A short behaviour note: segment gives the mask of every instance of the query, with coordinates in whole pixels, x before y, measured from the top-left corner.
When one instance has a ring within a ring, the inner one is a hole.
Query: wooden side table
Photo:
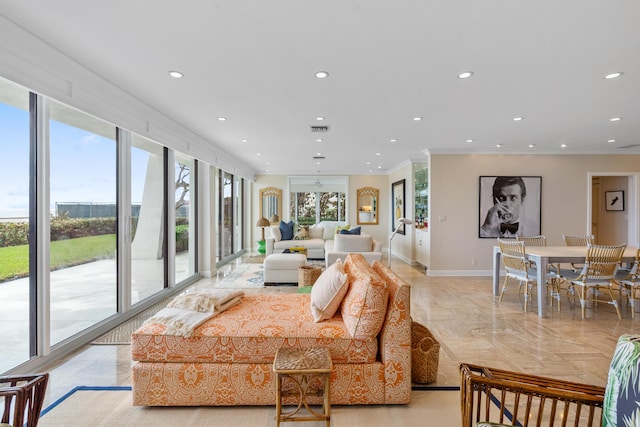
[[[303,348],[289,348],[281,347],[276,353],[273,365],[273,370],[276,375],[276,425],[280,426],[280,422],[307,421],[326,421],[326,426],[330,427],[330,374],[333,368],[331,357],[328,349],[323,347]],[[299,401],[297,405],[291,412],[282,413],[282,396],[299,396]],[[323,406],[322,414],[311,409],[307,401],[307,396],[323,396]],[[310,378],[315,375],[323,376],[323,390],[311,390],[309,386]],[[284,377],[290,377],[298,388],[290,392],[283,392],[282,385]],[[309,415],[297,415],[304,405]]]

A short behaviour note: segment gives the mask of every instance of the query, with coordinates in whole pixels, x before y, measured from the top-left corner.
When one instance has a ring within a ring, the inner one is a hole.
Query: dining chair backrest
[[[626,244],[614,245],[603,245],[589,244],[584,266],[581,275],[588,280],[610,280],[614,278],[619,267]]]
[[[528,263],[525,254],[525,243],[514,239],[498,239],[500,250],[505,268],[508,273],[523,274],[527,274],[528,268]]]
[[[588,244],[594,244],[594,236],[592,235],[575,236],[567,235],[562,235],[564,241],[566,246],[588,246]]]
[[[546,246],[546,237],[543,235],[539,235],[535,236],[516,236],[516,240],[524,242],[526,246]]]

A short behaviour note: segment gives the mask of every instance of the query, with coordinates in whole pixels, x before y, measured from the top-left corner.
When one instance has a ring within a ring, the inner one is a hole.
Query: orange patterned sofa
[[[405,404],[410,402],[411,380],[411,341],[410,286],[377,260],[371,266],[360,256],[350,255],[345,262],[344,271],[348,278],[348,289],[342,305],[335,315],[327,320],[316,322],[310,311],[310,294],[266,293],[245,295],[241,303],[208,320],[196,328],[192,337],[164,335],[158,325],[146,324],[133,333],[131,348],[134,364],[132,373],[133,404],[137,406],[198,406],[275,405],[275,377],[271,367],[275,353],[279,347],[327,346],[335,366],[331,376],[331,404]],[[368,299],[377,293],[384,296],[384,304],[372,303]],[[376,335],[368,336],[363,326],[372,325]],[[359,315],[380,317],[379,321],[372,319],[358,318]]]

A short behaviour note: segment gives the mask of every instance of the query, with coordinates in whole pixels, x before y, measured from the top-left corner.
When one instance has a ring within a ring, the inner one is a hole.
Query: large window
[[[116,133],[115,127],[64,105],[52,102],[49,124],[50,142],[50,224],[51,237],[50,246],[50,329],[52,346],[116,313],[117,282],[116,247]]]
[[[0,169],[0,180],[3,184],[0,188],[0,301],[7,302],[2,304],[2,314],[0,321],[0,373],[16,365],[26,361],[35,354],[30,349],[30,308],[34,302],[30,298],[29,252],[30,200],[30,142],[29,93],[0,79],[0,149],[0,157],[4,160]]]
[[[317,223],[324,220],[333,221],[346,221],[346,191],[348,187],[346,177],[290,177],[290,218],[300,225],[308,225]]]
[[[164,274],[164,225],[163,221],[164,197],[163,147],[137,135],[133,135],[131,152],[131,300],[134,304],[160,291],[165,287]]]
[[[195,273],[195,236],[194,227],[196,222],[195,217],[196,209],[191,205],[192,195],[192,183],[194,176],[192,173],[194,169],[194,160],[180,155],[176,154],[175,171],[175,203],[174,207],[175,211],[175,247],[176,251],[175,258],[175,279],[176,283],[186,279]]]

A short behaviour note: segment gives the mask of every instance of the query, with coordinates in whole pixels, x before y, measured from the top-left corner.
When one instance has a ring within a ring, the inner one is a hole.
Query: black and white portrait
[[[488,238],[524,236],[533,236],[541,234],[541,177],[513,176],[480,176],[480,201],[479,238]]]

